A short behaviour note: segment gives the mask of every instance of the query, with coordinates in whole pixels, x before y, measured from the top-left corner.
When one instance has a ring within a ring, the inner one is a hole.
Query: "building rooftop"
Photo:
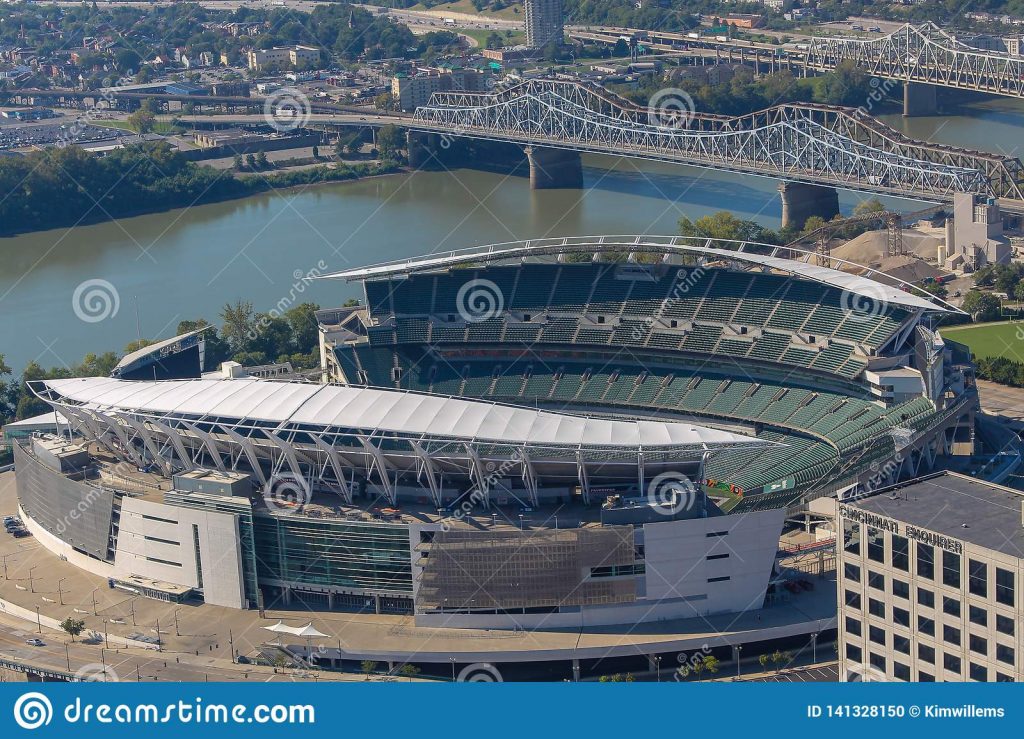
[[[953,538],[1012,556],[1024,558],[1024,527],[1022,523],[1022,508],[1024,493],[1002,486],[955,473],[947,472],[915,480],[883,490],[871,497],[851,502],[856,508],[890,518]]]

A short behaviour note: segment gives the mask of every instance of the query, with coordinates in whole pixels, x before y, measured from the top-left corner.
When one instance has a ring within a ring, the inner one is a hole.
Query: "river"
[[[781,221],[781,205],[774,180],[610,157],[586,156],[583,190],[530,191],[526,178],[479,171],[421,172],[319,186],[97,224],[0,239],[0,352],[17,373],[32,359],[48,367],[75,364],[88,352],[118,351],[139,336],[152,339],[172,336],[179,320],[204,317],[216,324],[223,304],[241,298],[266,311],[290,295],[331,307],[359,294],[358,286],[332,280],[298,284],[295,277],[323,267],[328,271],[442,250],[544,236],[645,233],[672,234],[679,219],[726,210],[776,229]],[[915,136],[933,136],[935,140],[1021,155],[1024,104],[999,101],[973,107],[970,116],[910,119],[887,115],[887,122]],[[75,289],[90,280],[106,280],[115,294],[95,315],[75,308]],[[865,195],[840,191],[842,210],[848,213]],[[889,199],[895,208],[910,209],[914,204]]]

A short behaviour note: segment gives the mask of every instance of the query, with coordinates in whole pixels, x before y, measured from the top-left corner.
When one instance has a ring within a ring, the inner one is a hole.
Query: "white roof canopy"
[[[533,445],[638,448],[708,446],[768,443],[756,438],[687,423],[664,421],[612,420],[518,407],[488,402],[394,390],[256,379],[208,379],[165,381],[134,381],[100,377],[46,380],[41,384],[61,397],[54,399],[100,411],[124,411],[159,417],[178,416],[267,423],[279,426],[295,425],[390,432],[406,436],[435,437],[448,440],[477,441]]]
[[[317,638],[326,637],[327,635],[320,632],[312,626],[311,622],[303,627],[294,627],[285,625],[280,621],[272,626],[265,626],[261,628],[277,633],[285,633],[306,638]]]
[[[896,286],[837,269],[818,266],[802,259],[813,259],[816,254],[789,247],[729,240],[671,236],[639,236],[633,235],[554,238],[491,245],[440,253],[326,274],[320,278],[368,279],[421,271],[444,269],[460,265],[485,263],[572,252],[638,252],[703,256],[713,260],[727,260],[787,273],[833,287],[851,294],[909,309],[921,309],[940,312],[960,312],[956,308],[929,296],[911,284],[884,275],[868,267],[830,256],[832,263],[860,272],[879,276]],[[753,247],[774,252],[783,250],[800,254],[801,259],[782,258],[743,250]],[[715,248],[714,244],[734,244],[736,249]]]

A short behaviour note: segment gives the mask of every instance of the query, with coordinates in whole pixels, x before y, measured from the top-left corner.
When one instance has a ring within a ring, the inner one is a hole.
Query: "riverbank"
[[[279,172],[271,170],[240,177],[229,171],[211,168],[188,161],[164,143],[129,146],[98,159],[76,147],[38,152],[27,156],[0,159],[0,182],[12,183],[0,205],[0,236],[9,237],[54,229],[96,224],[120,219],[233,200],[276,191],[319,184],[351,181],[400,172],[403,166],[393,162],[325,165]],[[90,182],[88,189],[80,183]]]

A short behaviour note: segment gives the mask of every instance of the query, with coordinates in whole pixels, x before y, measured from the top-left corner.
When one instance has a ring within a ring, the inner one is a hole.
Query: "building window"
[[[933,636],[935,635],[935,624],[933,619],[918,615],[918,632],[926,635]]]
[[[893,649],[898,652],[909,655],[910,653],[910,642],[909,638],[893,634]]]
[[[1015,665],[1015,649],[1012,647],[996,643],[996,660],[1006,664]]]
[[[904,571],[909,571],[909,543],[907,538],[899,535],[892,535],[891,539],[892,553],[892,568]]]
[[[943,665],[945,669],[958,675],[959,676],[962,671],[962,665],[960,657],[950,654],[943,654]]]
[[[894,662],[893,667],[893,674],[896,679],[906,682],[910,682],[910,670],[909,666],[902,664],[898,662]]]
[[[909,600],[909,586],[906,582],[893,578],[892,581],[892,592],[894,596]]]
[[[870,560],[881,563],[885,563],[885,541],[883,531],[872,527],[867,527],[867,555]]]
[[[862,661],[862,651],[860,647],[848,643],[846,646],[846,655],[847,659],[858,663]]]
[[[984,562],[980,562],[975,560],[969,560],[968,567],[968,589],[971,594],[981,597],[987,597],[988,593],[987,572],[987,566]]]
[[[918,644],[918,659],[930,664],[935,664],[935,652],[934,648],[923,644]]]
[[[997,567],[995,574],[995,597],[997,602],[1004,605],[1011,606],[1015,606],[1015,597],[1014,572]]]
[[[973,663],[969,663],[969,676],[971,680],[982,682],[987,682],[988,678],[988,670],[983,666]]]
[[[860,529],[860,524],[844,518],[843,523],[843,529],[844,549],[848,554],[855,555],[860,555],[861,551],[860,546],[860,540],[861,536]]]
[[[961,602],[957,599],[943,596],[943,612],[947,615],[959,618],[961,615]]]
[[[986,655],[988,654],[987,641],[986,639],[970,633],[969,638],[969,649],[976,653]]]
[[[961,584],[961,560],[960,555],[943,550],[942,554],[943,584],[950,587],[960,588]]]
[[[961,634],[960,629],[949,625],[943,625],[943,640],[948,643],[959,646],[961,643]]]
[[[884,591],[885,589],[885,580],[884,575],[868,570],[868,587]]]
[[[988,625],[987,612],[985,609],[971,605],[969,608],[969,619],[972,624],[979,625],[985,627]]]
[[[1012,618],[997,614],[995,627],[998,632],[1001,633],[1012,636],[1015,634],[1015,623]]]
[[[1012,676],[997,672],[996,675],[996,682],[1016,682]]]
[[[930,545],[921,543],[917,543],[917,576],[931,580],[934,580],[934,548]]]
[[[869,613],[874,616],[885,619],[885,606],[883,602],[875,599],[869,598]]]
[[[721,576],[717,577],[707,578],[707,583],[714,583],[728,581],[731,579],[731,576]]]
[[[923,672],[919,671],[918,674],[918,682],[934,682],[935,680],[934,676],[928,673]]]
[[[930,608],[934,608],[935,602],[935,596],[933,592],[922,588],[918,588],[917,593],[917,601],[919,605],[925,606]]]
[[[845,603],[849,608],[861,609],[861,598],[860,594],[850,590],[845,590]]]
[[[869,653],[869,661],[871,666],[883,672],[886,670],[886,661],[883,656],[875,653]]]
[[[910,615],[909,611],[897,607],[893,607],[893,620],[895,624],[909,628],[910,624]]]
[[[861,575],[860,567],[849,563],[844,563],[844,577],[849,580],[860,581]]]
[[[861,626],[861,622],[857,619],[850,617],[846,617],[845,620],[846,629],[847,633],[857,636],[861,636],[862,632]]]
[[[884,647],[886,643],[886,635],[884,630],[875,626],[869,626],[869,640]]]

